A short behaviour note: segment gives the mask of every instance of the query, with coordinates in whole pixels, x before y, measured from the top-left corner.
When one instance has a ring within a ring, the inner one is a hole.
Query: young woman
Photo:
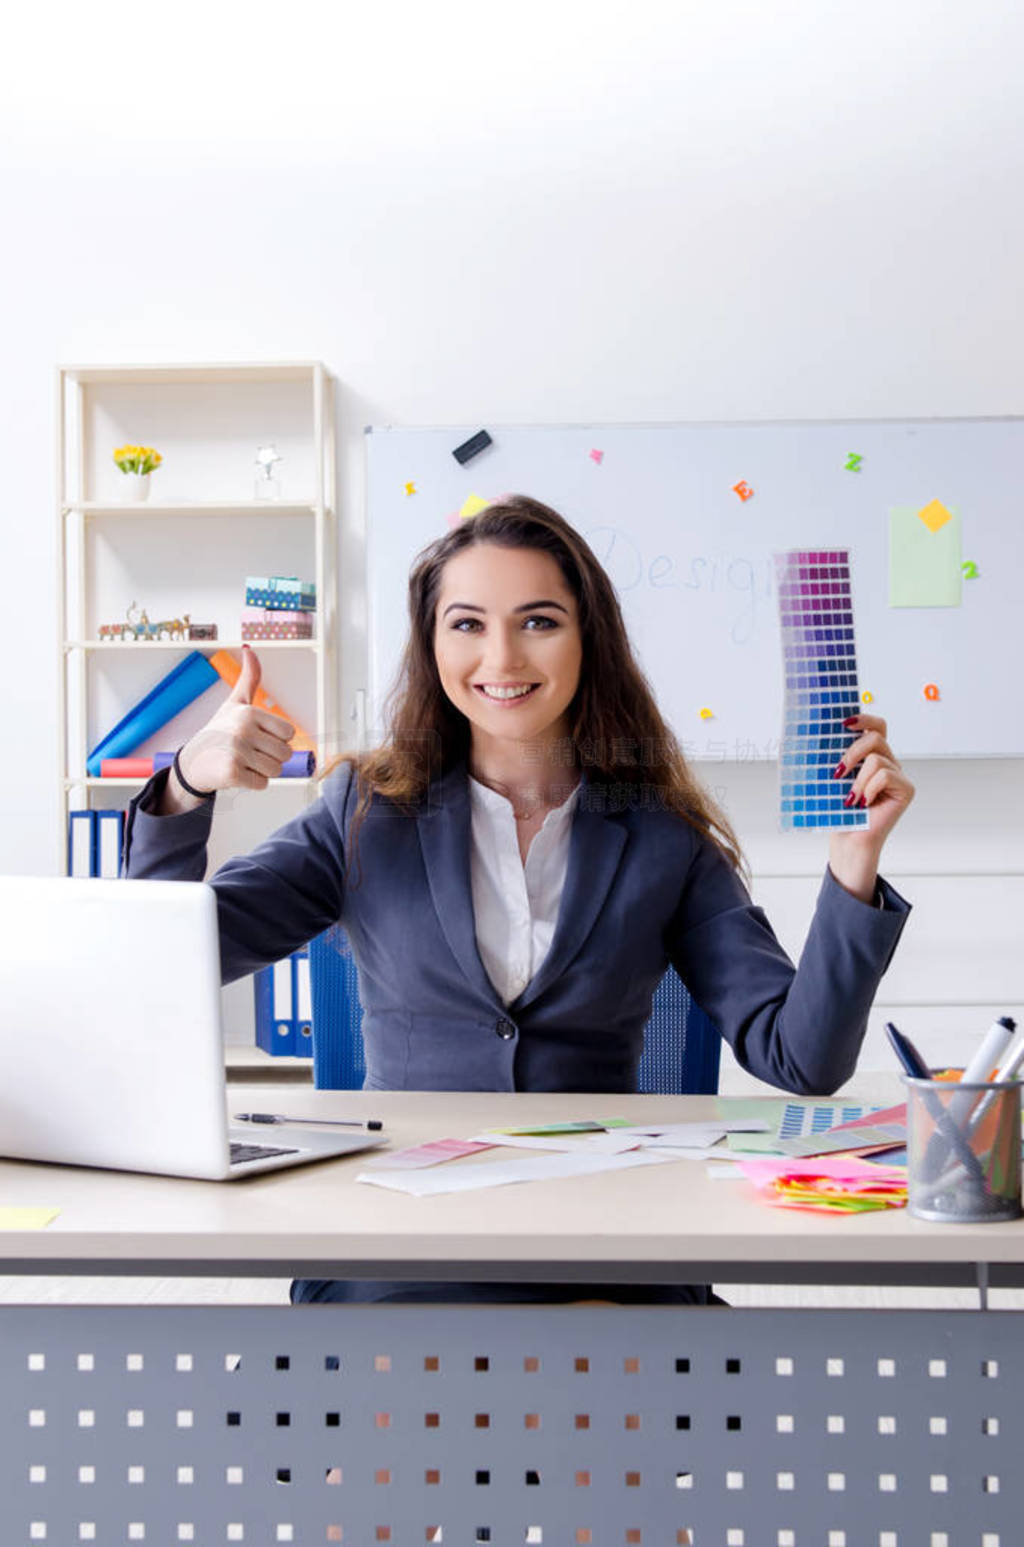
[[[788,1091],[811,1094],[832,1091],[853,1072],[873,996],[901,932],[909,907],[876,873],[881,848],[914,792],[888,745],[884,720],[855,715],[839,770],[857,770],[851,798],[868,807],[870,826],[831,833],[829,861],[799,968],[794,967],[742,884],[738,845],[726,819],[695,781],[634,660],[612,584],[582,538],[554,510],[519,495],[496,503],[434,543],[417,559],[410,578],[410,636],[383,746],[339,761],[317,802],[249,855],[230,860],[215,876],[225,982],[275,961],[339,920],[344,924],[359,970],[368,1089],[632,1091],[654,990],[670,961],[749,1072]],[[290,725],[250,703],[260,670],[248,649],[241,678],[230,698],[131,805],[126,842],[128,876],[203,879],[214,792],[231,787],[263,788],[287,756]],[[458,1287],[305,1283],[293,1298],[453,1298]],[[553,1286],[487,1286],[486,1298],[553,1298]],[[683,1286],[658,1298],[705,1301],[707,1291]]]

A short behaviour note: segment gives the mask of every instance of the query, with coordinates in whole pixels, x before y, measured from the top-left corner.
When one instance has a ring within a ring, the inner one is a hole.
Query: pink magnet
[[[595,463],[600,464],[602,463],[604,454],[603,450],[593,449],[589,451],[589,456]]]

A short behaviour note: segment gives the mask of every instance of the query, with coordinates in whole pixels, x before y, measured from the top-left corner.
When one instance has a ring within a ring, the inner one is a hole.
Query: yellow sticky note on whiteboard
[[[468,497],[459,510],[459,516],[464,519],[471,517],[488,507],[490,502],[474,494]]]
[[[27,1230],[44,1228],[59,1216],[60,1210],[55,1208],[0,1206],[0,1230]]]

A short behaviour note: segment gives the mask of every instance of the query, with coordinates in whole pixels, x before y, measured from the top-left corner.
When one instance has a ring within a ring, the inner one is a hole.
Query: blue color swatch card
[[[782,829],[824,829],[868,826],[868,811],[846,808],[854,774],[835,779],[834,772],[853,734],[842,723],[860,710],[855,650],[848,550],[792,550],[774,555],[785,680],[783,730],[780,753],[780,812]]]

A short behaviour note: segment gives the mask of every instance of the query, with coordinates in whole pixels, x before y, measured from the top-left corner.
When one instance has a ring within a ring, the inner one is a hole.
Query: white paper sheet
[[[729,1152],[725,1148],[716,1145],[686,1146],[658,1144],[652,1141],[646,1141],[642,1146],[643,1152],[672,1159],[705,1160],[721,1158]]]
[[[712,1143],[728,1133],[771,1132],[771,1126],[763,1120],[740,1120],[732,1121],[723,1119],[703,1122],[697,1121],[669,1124],[636,1125],[615,1131],[621,1134],[628,1134],[657,1139],[662,1142],[686,1147]]]
[[[641,1150],[618,1155],[596,1154],[558,1154],[492,1162],[469,1162],[422,1172],[397,1173],[368,1171],[360,1174],[356,1180],[420,1197],[516,1183],[558,1178],[663,1163],[668,1160],[668,1156]]]
[[[616,1129],[606,1132],[575,1136],[564,1136],[506,1135],[494,1133],[476,1135],[471,1142],[487,1143],[496,1146],[574,1154],[594,1153],[615,1154],[638,1148],[642,1142],[641,1137],[634,1133]]]
[[[683,1125],[678,1125],[662,1133],[643,1136],[639,1141],[644,1148],[660,1149],[665,1148],[688,1149],[704,1149],[709,1148],[720,1142],[725,1136],[725,1130],[721,1128],[709,1129],[691,1129]]]

